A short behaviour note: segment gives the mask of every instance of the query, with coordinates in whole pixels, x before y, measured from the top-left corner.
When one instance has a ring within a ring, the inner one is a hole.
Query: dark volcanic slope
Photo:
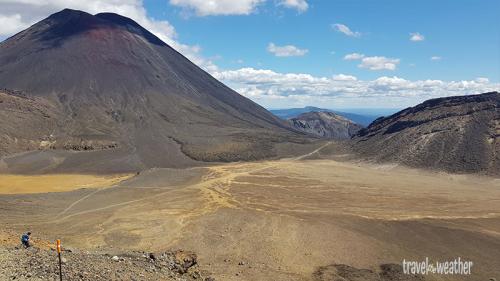
[[[321,111],[323,112],[310,112],[301,114],[297,117],[288,120],[291,126],[298,130],[317,137],[341,140],[349,139],[359,131],[363,127],[339,115],[331,112]]]
[[[125,166],[138,167],[167,166],[188,164],[193,160],[236,160],[255,159],[276,155],[274,144],[286,139],[301,142],[303,138],[290,131],[286,124],[263,108],[233,91],[199,68],[166,44],[133,21],[120,15],[107,13],[92,15],[84,12],[67,9],[57,13],[8,39],[0,44],[0,87],[5,89],[0,95],[0,155],[29,150],[48,149],[107,151],[105,157],[96,153],[90,157]],[[87,156],[71,154],[71,165],[76,166],[89,160]],[[190,158],[179,152],[179,147]]]
[[[429,100],[414,107],[406,109],[386,118],[377,119],[368,128],[361,130],[354,139],[353,149],[365,157],[383,161],[397,162],[412,166],[434,169],[441,169],[453,172],[486,172],[500,175],[500,93],[496,92],[482,94],[442,98]]]

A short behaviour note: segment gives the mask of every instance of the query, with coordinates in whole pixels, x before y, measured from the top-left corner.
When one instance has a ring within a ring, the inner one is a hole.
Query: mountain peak
[[[88,13],[80,10],[70,9],[71,8],[66,8],[49,16],[48,18],[62,18],[75,17],[84,15],[88,15],[90,16],[92,15]]]
[[[69,150],[93,150],[104,158],[110,168],[114,168],[113,161],[126,157],[128,162],[121,168],[134,170],[138,167],[162,167],[188,165],[194,160],[222,161],[253,159],[276,156],[276,149],[268,143],[278,143],[293,138],[304,141],[303,137],[294,132],[282,121],[263,108],[225,86],[131,19],[113,13],[104,13],[93,15],[80,11],[65,9],[34,25],[0,44],[0,88],[18,91],[30,99],[15,99],[25,111],[21,119],[9,113],[17,106],[15,102],[1,104],[0,109],[0,135],[10,136],[7,142],[0,138],[0,154],[29,150],[38,150],[49,138],[52,149]],[[13,96],[5,93],[5,99],[14,100]],[[69,153],[68,157],[81,157]]]
[[[37,23],[28,29],[20,33],[22,37],[26,37],[28,34],[28,39],[39,40],[46,42],[51,42],[56,46],[66,39],[85,32],[91,30],[109,26],[106,22],[86,12],[69,9],[65,9],[55,13],[38,23]]]
[[[83,34],[90,34],[92,39],[103,39],[105,34],[123,32],[139,36],[153,44],[163,46],[167,45],[163,41],[130,18],[113,13],[100,13],[93,15],[83,11],[70,9],[63,9],[29,28],[13,36],[14,40],[6,40],[4,46],[9,45],[11,46],[16,45],[20,38],[27,39],[31,39],[31,41],[40,41],[53,46],[59,46],[72,37]]]
[[[114,13],[105,12],[107,13],[99,13],[94,16],[107,22],[126,29],[130,32],[134,33],[141,36],[147,40],[151,43],[157,45],[167,45],[167,44],[133,20],[127,17]]]
[[[118,25],[125,26],[141,27],[138,23],[133,20],[129,18],[115,13],[105,12],[104,13],[100,13],[93,15],[96,17],[113,23]]]
[[[72,24],[74,28],[76,24],[79,26],[83,24],[88,26],[92,26],[101,23],[98,18],[88,13],[83,11],[70,9],[66,8],[49,16],[49,17],[39,23],[47,24],[47,23],[51,26],[65,25]]]

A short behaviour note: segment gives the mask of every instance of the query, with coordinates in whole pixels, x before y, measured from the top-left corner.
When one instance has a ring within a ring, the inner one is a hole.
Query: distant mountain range
[[[369,125],[373,121],[381,115],[376,115],[368,114],[368,115],[345,112],[334,110],[315,107],[311,106],[301,108],[279,109],[272,109],[269,111],[278,117],[286,120],[292,118],[299,116],[301,114],[309,112],[330,112],[335,113],[365,127]]]
[[[343,140],[351,139],[357,132],[363,128],[362,126],[344,117],[332,112],[324,111],[313,111],[311,112],[303,113],[296,117],[288,119],[288,122],[296,129],[317,137],[330,139]]]

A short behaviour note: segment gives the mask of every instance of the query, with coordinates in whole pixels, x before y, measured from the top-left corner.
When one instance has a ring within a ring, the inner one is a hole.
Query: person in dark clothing
[[[31,232],[26,232],[28,233],[23,234],[21,238],[21,241],[22,243],[25,247],[26,248],[30,247],[30,240]]]

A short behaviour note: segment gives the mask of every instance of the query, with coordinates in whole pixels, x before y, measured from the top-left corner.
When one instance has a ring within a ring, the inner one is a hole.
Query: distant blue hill
[[[387,116],[399,110],[395,109],[353,109],[349,111],[359,111],[363,112],[363,114],[326,109],[310,106],[302,108],[278,109],[273,109],[269,111],[278,117],[284,119],[294,118],[303,113],[314,111],[323,111],[332,112],[351,120],[356,123],[366,127],[373,121],[379,117],[383,116]]]

